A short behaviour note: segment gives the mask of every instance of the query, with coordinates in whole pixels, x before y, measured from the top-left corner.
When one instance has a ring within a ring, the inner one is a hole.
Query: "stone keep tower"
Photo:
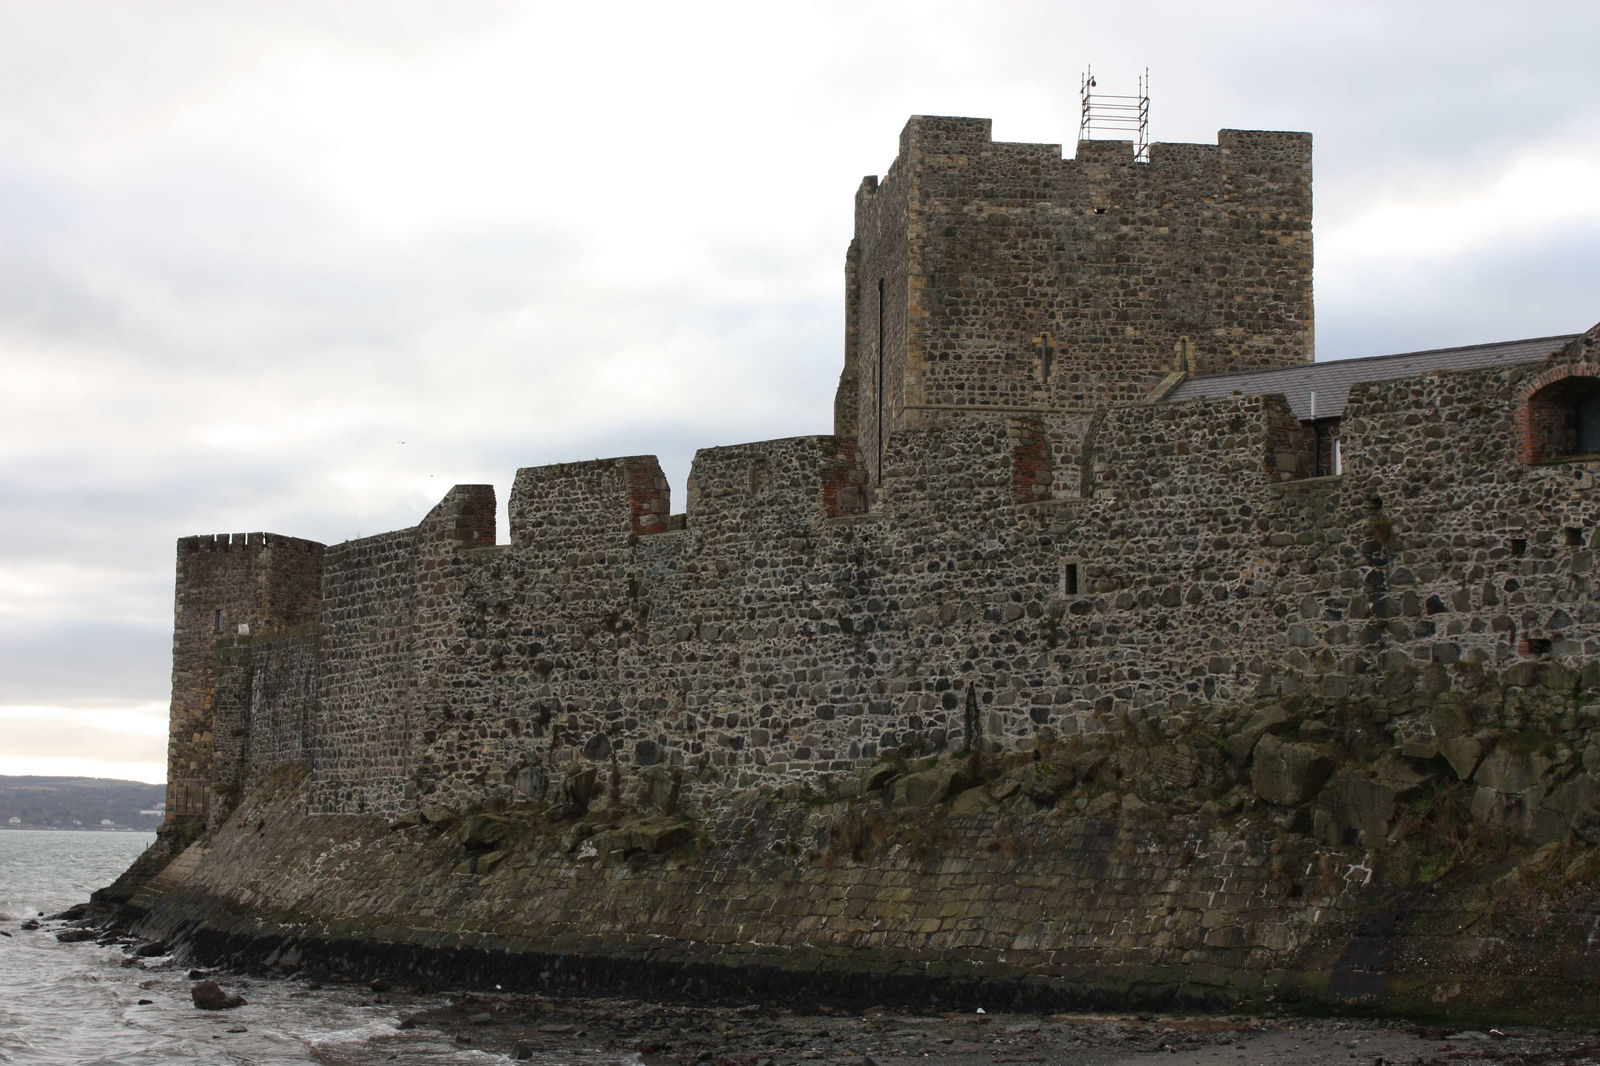
[[[846,361],[835,403],[835,434],[855,438],[874,481],[880,476],[883,444],[896,429],[966,412],[1075,413],[1140,399],[1175,370],[1201,374],[1284,367],[1312,360],[1311,136],[1291,132],[1220,131],[1217,144],[1152,144],[1148,163],[1134,163],[1131,143],[1084,140],[1075,159],[1063,160],[1060,145],[994,143],[988,119],[913,117],[901,133],[899,155],[882,181],[868,176],[856,194],[855,235],[847,256]]]

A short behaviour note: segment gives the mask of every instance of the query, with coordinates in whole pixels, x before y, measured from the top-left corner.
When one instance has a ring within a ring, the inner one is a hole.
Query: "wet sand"
[[[1454,1031],[1398,1021],[1282,1017],[964,1013],[909,1013],[869,1007],[860,1012],[828,1011],[801,1013],[761,1006],[703,1008],[620,999],[461,995],[446,1006],[407,1015],[401,1025],[439,1028],[461,1044],[535,1063],[641,1062],[647,1066],[784,1066],[791,1063],[848,1063],[857,1066],[974,1066],[1007,1063],[1058,1063],[1091,1066],[1467,1066],[1477,1063],[1554,1064],[1600,1063],[1600,1034],[1511,1027]]]

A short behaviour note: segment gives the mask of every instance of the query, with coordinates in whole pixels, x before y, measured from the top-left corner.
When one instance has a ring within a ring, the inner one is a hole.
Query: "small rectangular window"
[[[213,633],[222,633],[224,629],[223,611],[220,609],[215,609],[213,617]]]
[[[1524,538],[1513,538],[1510,543],[1511,556],[1520,558],[1525,555],[1527,547],[1527,540]]]
[[[1061,595],[1065,597],[1075,597],[1080,595],[1080,563],[1076,560],[1064,560],[1061,565],[1061,580],[1060,585]]]
[[[1312,421],[1312,451],[1311,476],[1316,477],[1334,476],[1342,473],[1342,463],[1339,418],[1325,418]]]
[[[1575,527],[1567,527],[1565,530],[1565,538],[1567,546],[1580,547],[1583,545],[1583,529]]]

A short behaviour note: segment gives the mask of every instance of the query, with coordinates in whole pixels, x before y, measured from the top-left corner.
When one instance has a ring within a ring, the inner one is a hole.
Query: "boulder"
[[[1279,806],[1298,806],[1312,799],[1327,781],[1335,766],[1334,750],[1326,745],[1286,741],[1269,734],[1261,737],[1255,747],[1251,773],[1251,788],[1259,798]]]
[[[631,843],[638,850],[653,854],[657,854],[690,841],[693,837],[693,829],[689,823],[681,821],[656,821],[652,820],[637,824],[629,829]]]
[[[996,806],[996,801],[985,786],[977,786],[961,792],[953,800],[950,807],[951,816],[961,817],[980,814],[990,810]]]
[[[1261,738],[1290,724],[1291,716],[1281,706],[1272,705],[1255,714],[1240,731],[1224,740],[1224,749],[1230,758],[1241,765],[1250,758]]]
[[[460,831],[461,842],[468,847],[482,850],[489,849],[507,837],[511,828],[509,821],[505,816],[479,813],[467,816],[463,821]]]
[[[570,803],[581,811],[586,810],[591,801],[598,793],[598,771],[596,767],[575,765],[569,771],[562,785],[563,794]]]
[[[94,940],[97,934],[92,930],[79,928],[64,930],[56,934],[57,941],[63,943],[74,943]]]
[[[968,758],[944,763],[931,768],[899,777],[893,780],[890,787],[891,806],[898,808],[919,808],[935,806],[950,797],[978,783],[978,777],[974,772],[973,758]]]
[[[1501,744],[1482,759],[1472,777],[1475,783],[1503,794],[1519,794],[1544,780],[1552,765],[1552,760],[1536,753],[1518,753]]]
[[[457,817],[456,813],[448,807],[436,804],[423,807],[419,813],[423,821],[427,824],[445,828],[454,823]]]
[[[515,772],[513,780],[513,786],[520,794],[536,799],[542,797],[545,789],[545,777],[536,767],[522,767]]]
[[[1401,761],[1383,761],[1370,770],[1355,770],[1337,775],[1332,789],[1334,806],[1344,825],[1361,832],[1361,842],[1369,846],[1375,846],[1386,838],[1395,817],[1398,803],[1418,790],[1427,780],[1426,776]]]
[[[218,983],[212,980],[200,980],[191,987],[191,997],[195,1007],[204,1010],[219,1010],[230,1009],[245,1005],[247,1002],[241,995],[225,992]]]
[[[1439,754],[1445,758],[1459,779],[1465,781],[1472,777],[1479,765],[1486,746],[1485,742],[1475,737],[1467,736],[1456,736],[1441,740],[1439,744]]]
[[[1595,816],[1600,805],[1600,785],[1588,773],[1578,773],[1561,783],[1550,788],[1539,807],[1532,815],[1532,832],[1537,839],[1562,840],[1572,833],[1586,843],[1594,843],[1596,828]]]
[[[660,854],[693,840],[694,832],[692,824],[680,819],[646,818],[628,822],[595,835],[591,841],[598,853],[615,861],[636,854]]]
[[[891,795],[891,802],[894,807],[929,807],[940,803],[950,795],[952,778],[949,768],[937,768],[905,775],[894,780]]]
[[[1472,729],[1472,719],[1465,709],[1457,703],[1440,700],[1428,709],[1427,720],[1434,735],[1442,741],[1462,736]]]
[[[891,762],[879,762],[863,772],[862,783],[864,791],[869,792],[885,788],[900,771],[899,767]]]

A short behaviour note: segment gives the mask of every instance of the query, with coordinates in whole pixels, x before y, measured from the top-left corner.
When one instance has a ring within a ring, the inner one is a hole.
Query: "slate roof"
[[[1327,418],[1343,416],[1350,389],[1355,383],[1412,376],[1431,371],[1452,371],[1540,361],[1581,335],[1576,334],[1308,364],[1288,368],[1186,378],[1162,398],[1167,402],[1199,398],[1283,393],[1297,419],[1312,419],[1312,396],[1315,392],[1315,418]]]

